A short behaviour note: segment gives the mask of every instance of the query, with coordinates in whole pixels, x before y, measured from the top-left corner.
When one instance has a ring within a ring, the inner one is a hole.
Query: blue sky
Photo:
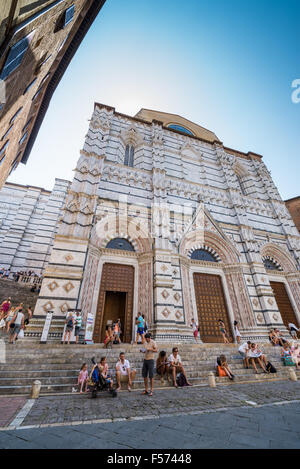
[[[254,151],[262,155],[284,200],[300,194],[299,176],[300,164],[300,104],[291,102],[292,81],[300,77],[300,2],[296,0],[209,0],[107,0],[75,56],[56,91],[26,167],[21,164],[8,181],[41,186],[51,190],[55,177],[72,180],[75,165],[82,147],[95,101],[114,106],[118,112],[133,115],[142,107],[179,114],[215,132],[225,145],[243,151]]]

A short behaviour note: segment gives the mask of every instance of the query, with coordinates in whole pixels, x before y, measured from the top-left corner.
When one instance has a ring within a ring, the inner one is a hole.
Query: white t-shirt
[[[246,353],[249,347],[248,343],[246,342],[244,343],[240,346],[238,350],[243,353]]]
[[[299,330],[296,325],[295,327],[295,324],[291,323],[290,323],[288,324],[289,328],[292,328],[298,331]]]
[[[19,311],[16,317],[15,322],[16,325],[20,325],[22,322],[23,317],[24,319],[24,314],[20,312]]]
[[[194,322],[190,325],[192,325],[193,332],[194,331],[198,330],[198,325]]]
[[[177,364],[181,363],[181,358],[179,354],[177,354],[176,360],[173,354],[171,354],[168,359],[168,361],[169,363],[174,362],[175,362],[175,365],[179,365]]]
[[[130,364],[128,360],[126,358],[123,363],[119,360],[116,365],[117,372],[118,371],[120,371],[122,375],[127,375],[128,373],[128,371],[126,371],[130,368]]]
[[[237,326],[234,326],[235,332],[235,334],[237,337],[242,335],[240,333]]]

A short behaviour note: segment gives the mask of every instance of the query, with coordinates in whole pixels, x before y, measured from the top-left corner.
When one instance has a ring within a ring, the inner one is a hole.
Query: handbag
[[[20,338],[24,338],[24,329],[21,329],[18,335],[19,340]]]
[[[267,372],[270,373],[276,373],[277,371],[275,367],[273,366],[271,362],[268,362],[266,366]]]
[[[285,366],[295,366],[295,363],[292,357],[288,356],[286,357],[281,357],[283,358],[283,362]]]
[[[0,322],[0,328],[3,328],[5,325],[5,321],[3,318]]]

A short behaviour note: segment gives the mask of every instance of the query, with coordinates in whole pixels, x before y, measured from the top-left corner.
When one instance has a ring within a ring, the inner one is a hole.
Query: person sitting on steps
[[[229,376],[227,377],[231,380],[234,380],[234,375],[227,362],[226,357],[225,355],[220,355],[220,357],[217,357],[217,370],[218,376]]]
[[[256,374],[258,374],[258,371],[255,363],[256,359],[265,374],[266,373],[267,373],[266,367],[267,365],[267,361],[265,356],[255,343],[251,343],[249,354],[249,356],[252,366],[254,369]]]
[[[241,345],[240,346],[238,350],[240,355],[243,357],[244,368],[248,369],[249,367],[249,354],[251,343],[251,341],[246,341],[248,342],[245,342]]]
[[[164,376],[166,373],[167,377],[167,380],[170,381],[169,372],[169,366],[167,358],[167,355],[165,351],[161,351],[159,354],[159,355],[156,362],[156,370],[161,379],[161,382],[163,385],[164,381]]]
[[[121,352],[119,356],[119,360],[116,365],[116,374],[117,386],[117,390],[118,392],[121,388],[121,383],[123,382],[127,382],[128,384],[128,391],[131,391],[132,384],[134,380],[136,375],[136,371],[135,369],[131,370],[129,361],[125,358],[125,353]]]
[[[178,388],[178,385],[176,381],[176,375],[181,372],[184,376],[186,380],[187,385],[191,386],[187,378],[186,373],[182,364],[180,355],[178,353],[178,349],[179,348],[175,347],[172,350],[172,354],[169,356],[168,361],[170,365],[170,372],[172,373],[173,383],[174,387]]]
[[[114,340],[114,336],[111,325],[106,327],[104,343],[104,347],[107,348],[109,344],[112,346]]]

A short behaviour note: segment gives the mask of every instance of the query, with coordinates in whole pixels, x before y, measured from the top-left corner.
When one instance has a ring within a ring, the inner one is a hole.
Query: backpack
[[[270,373],[276,373],[277,371],[275,367],[270,363],[272,362],[268,362],[266,366],[266,368],[269,374]]]
[[[72,327],[73,326],[73,322],[72,319],[69,319],[67,323],[67,327]]]
[[[177,376],[176,381],[177,385],[180,387],[187,386],[187,382],[185,376],[184,377],[183,373],[181,373]]]

